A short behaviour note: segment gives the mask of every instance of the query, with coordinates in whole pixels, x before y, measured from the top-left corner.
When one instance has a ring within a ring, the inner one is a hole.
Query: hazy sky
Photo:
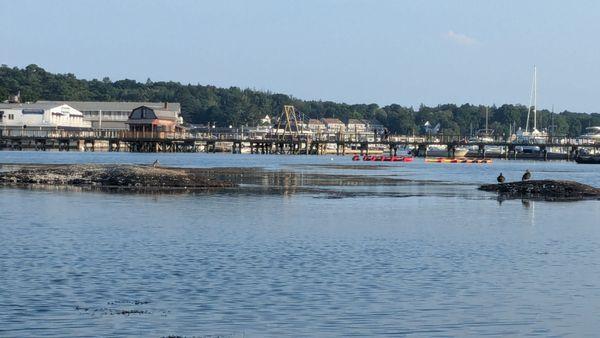
[[[368,103],[408,105],[469,102],[477,104],[528,103],[534,63],[538,68],[538,103],[540,107],[592,112],[600,111],[600,1],[383,1],[335,0],[169,1],[31,1],[0,0],[0,63],[21,67],[34,63],[52,72],[71,73],[83,78],[91,78],[172,80],[187,83],[246,87],[290,94],[298,98],[330,100],[352,103]]]

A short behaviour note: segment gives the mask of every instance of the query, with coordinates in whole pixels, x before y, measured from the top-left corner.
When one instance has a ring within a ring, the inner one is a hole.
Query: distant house
[[[0,127],[6,128],[35,129],[63,129],[67,130],[72,129],[89,129],[91,126],[89,122],[83,120],[83,113],[68,105],[59,103],[0,103]]]
[[[260,120],[260,125],[267,126],[271,126],[272,124],[271,117],[267,114],[265,117]]]
[[[340,120],[336,118],[323,118],[321,120],[325,126],[326,130],[329,132],[336,132],[345,131],[346,129],[346,125]]]
[[[320,120],[316,119],[309,119],[307,126],[310,131],[317,132],[323,132],[326,128],[324,124]]]
[[[379,122],[379,121],[375,119],[370,119],[372,120],[363,120],[365,123],[367,132],[372,132],[376,131],[381,132],[385,129],[384,125]]]
[[[126,123],[129,127],[129,131],[147,131],[170,132],[180,131],[182,129],[178,112],[175,110],[168,108],[167,103],[164,106],[160,108],[145,106],[146,105],[138,107],[132,110]]]
[[[362,133],[366,131],[367,129],[367,121],[362,119],[349,119],[347,125],[347,130],[348,132],[357,133]]]

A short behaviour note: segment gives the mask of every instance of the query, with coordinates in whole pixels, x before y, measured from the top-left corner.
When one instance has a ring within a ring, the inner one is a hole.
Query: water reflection
[[[36,190],[81,192],[96,191],[111,193],[134,194],[155,194],[178,195],[183,194],[200,195],[213,194],[270,195],[291,196],[297,194],[308,194],[328,198],[375,197],[439,196],[473,198],[492,198],[475,190],[476,186],[472,185],[430,180],[412,180],[392,175],[377,175],[307,172],[303,171],[269,170],[258,168],[207,168],[201,170],[201,175],[211,180],[231,181],[237,186],[232,188],[192,188],[134,187],[69,186],[59,186],[38,184],[18,185],[19,188]],[[20,165],[10,165],[11,170],[19,169]]]
[[[496,201],[496,195],[478,191],[475,184],[407,180],[405,176],[376,177],[279,170],[235,172],[224,169],[217,174],[238,178],[240,188],[167,194],[109,193],[78,188],[2,189],[0,195],[0,319],[0,336],[215,336],[273,337],[430,335],[449,336],[561,336],[594,336],[600,327],[594,315],[600,312],[600,235],[598,202],[552,203],[515,200]]]

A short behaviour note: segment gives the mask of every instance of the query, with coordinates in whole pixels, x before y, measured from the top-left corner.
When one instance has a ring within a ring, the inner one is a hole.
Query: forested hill
[[[284,104],[291,104],[307,116],[312,118],[335,117],[345,121],[350,118],[377,119],[394,133],[409,134],[422,132],[422,126],[427,121],[434,124],[440,123],[443,133],[467,135],[472,131],[483,128],[485,123],[485,107],[466,104],[459,106],[452,104],[445,104],[434,107],[421,106],[417,108],[403,106],[395,104],[381,107],[376,104],[348,104],[325,101],[306,101],[282,94],[277,94],[233,87],[229,88],[219,88],[208,85],[187,85],[176,82],[152,82],[149,78],[145,83],[129,80],[112,81],[108,78],[91,80],[79,79],[72,74],[52,74],[35,65],[29,65],[23,69],[1,65],[0,70],[0,98],[6,98],[20,90],[23,101],[52,100],[136,101],[168,101],[181,103],[184,119],[191,123],[201,123],[212,122],[219,126],[256,125],[260,119],[267,114],[271,116],[279,114]],[[544,110],[538,113],[538,125],[546,128],[553,123],[555,134],[574,136],[579,135],[586,126],[600,125],[600,114],[575,113],[566,111],[551,116],[550,111]],[[500,106],[489,107],[490,128],[495,129],[498,134],[508,133],[510,125],[525,127],[528,107],[521,105],[505,104]]]

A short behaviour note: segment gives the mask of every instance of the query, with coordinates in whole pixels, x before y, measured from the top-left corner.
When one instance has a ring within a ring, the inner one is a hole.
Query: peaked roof
[[[136,110],[142,108],[146,108],[152,110],[157,117],[158,119],[165,120],[170,120],[177,121],[178,119],[178,112],[174,110],[164,109],[154,107],[150,106],[142,105],[131,110]]]
[[[323,123],[328,124],[345,124],[342,121],[336,118],[324,118],[322,119]]]
[[[96,111],[100,110],[107,111],[130,111],[138,107],[143,106],[154,108],[163,108],[165,103],[163,102],[131,102],[123,101],[125,102],[117,101],[37,101],[37,103],[50,103],[57,104],[55,103],[66,104],[80,111]],[[179,112],[182,110],[179,102],[167,102],[167,109]]]
[[[44,109],[44,110],[58,107],[64,105],[63,103],[53,102],[36,102],[34,103],[0,103],[0,109]],[[70,106],[73,108],[75,107]]]

